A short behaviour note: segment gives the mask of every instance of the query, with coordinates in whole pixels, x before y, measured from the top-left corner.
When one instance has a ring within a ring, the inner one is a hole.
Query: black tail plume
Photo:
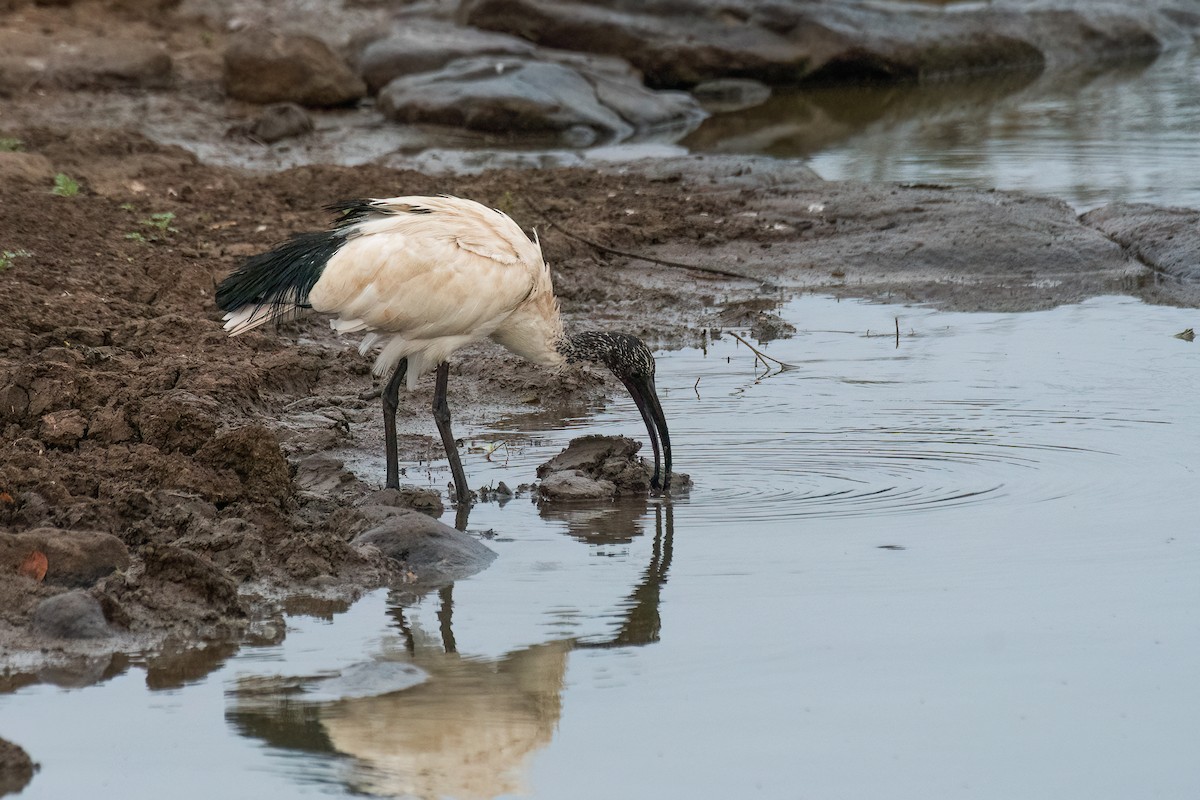
[[[216,303],[223,311],[232,312],[251,306],[261,310],[270,306],[270,317],[275,318],[306,307],[308,294],[319,279],[327,262],[346,241],[345,232],[336,230],[299,234],[269,252],[252,256],[219,284],[216,294]]]

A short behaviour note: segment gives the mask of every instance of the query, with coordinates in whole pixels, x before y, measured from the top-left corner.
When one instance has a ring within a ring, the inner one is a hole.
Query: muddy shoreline
[[[150,139],[133,119],[148,108],[201,107],[194,136],[212,150],[263,147],[224,137],[225,128],[254,112],[222,98],[216,88],[225,32],[201,21],[88,4],[54,9],[18,5],[7,32],[103,38],[117,29],[175,53],[170,86],[155,88],[160,61],[137,62],[143,85],[98,86],[93,79],[6,86],[0,169],[0,489],[0,680],[5,690],[41,680],[79,686],[127,669],[132,653],[163,681],[199,663],[178,654],[207,641],[215,663],[244,636],[266,641],[283,635],[282,615],[290,606],[341,607],[363,591],[398,581],[417,591],[437,580],[353,538],[410,510],[437,515],[447,499],[426,482],[405,493],[384,494],[335,455],[352,450],[382,460],[382,427],[367,360],[357,353],[357,337],[338,338],[316,317],[232,340],[223,333],[212,299],[214,286],[241,258],[328,222],[324,204],[352,197],[450,193],[499,207],[541,238],[569,327],[619,327],[665,349],[697,344],[707,329],[746,328],[761,338],[787,333],[774,309],[799,292],[921,303],[957,310],[1023,311],[1119,292],[1157,303],[1200,306],[1198,211],[1115,204],[1080,216],[1060,200],[1021,193],[959,188],[825,182],[803,165],[763,158],[698,156],[538,170],[490,169],[471,175],[434,175],[385,163],[304,166],[266,173],[213,165],[189,150]],[[574,371],[556,380],[494,346],[465,349],[452,368],[452,410],[459,435],[508,413],[535,412],[560,418],[600,407],[617,387],[599,371]],[[400,409],[401,459],[446,480],[428,411],[428,380]],[[48,556],[44,578],[24,566],[34,550]],[[362,111],[333,111],[323,122],[362,118]]]

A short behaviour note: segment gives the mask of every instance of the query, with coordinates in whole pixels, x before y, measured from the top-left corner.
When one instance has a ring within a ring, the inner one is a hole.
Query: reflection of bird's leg
[[[438,613],[439,625],[445,653],[457,653],[456,643],[452,629],[453,601],[452,595],[453,583],[439,590],[440,607]]]
[[[401,359],[387,383],[381,395],[384,414],[385,446],[386,452],[386,488],[399,488],[399,474],[396,429],[396,415],[398,407],[398,393],[400,385],[404,382],[407,371],[407,359]]]
[[[409,655],[415,654],[415,639],[411,628],[404,615],[404,607],[397,605],[391,608],[388,613],[395,619],[405,641],[405,648]]]
[[[447,391],[449,364],[443,360],[437,369],[435,390],[432,409],[434,418],[441,436],[448,460],[449,460],[455,486],[456,501],[462,506],[470,503],[470,494],[452,430],[450,412],[447,400]]]

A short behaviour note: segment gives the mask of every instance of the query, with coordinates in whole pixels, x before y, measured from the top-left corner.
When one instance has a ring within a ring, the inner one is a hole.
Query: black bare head
[[[637,406],[646,426],[653,450],[655,466],[650,488],[664,494],[669,490],[672,461],[671,447],[668,428],[655,387],[655,361],[652,353],[643,341],[632,335],[617,333],[589,331],[571,335],[562,340],[558,349],[569,363],[588,361],[603,364],[624,384]],[[665,461],[665,470],[660,469],[660,437],[662,454]]]

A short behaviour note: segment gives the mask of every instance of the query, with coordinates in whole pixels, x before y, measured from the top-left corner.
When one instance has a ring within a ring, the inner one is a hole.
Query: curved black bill
[[[669,490],[672,462],[672,454],[668,428],[655,387],[653,377],[642,379],[627,377],[621,379],[638,408],[645,423],[654,453],[654,471],[651,481],[651,489],[657,493],[666,494]],[[660,460],[660,438],[662,459]]]

